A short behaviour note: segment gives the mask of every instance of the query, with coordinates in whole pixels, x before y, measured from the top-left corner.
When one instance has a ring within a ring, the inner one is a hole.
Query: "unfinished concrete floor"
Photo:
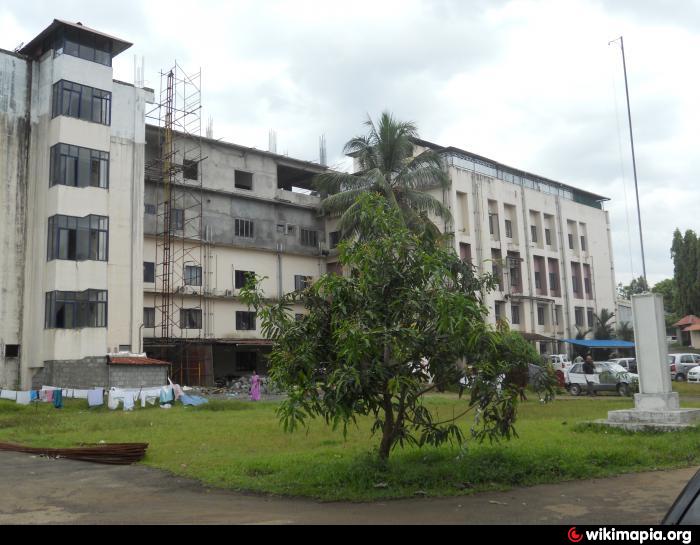
[[[23,454],[0,452],[0,524],[255,524],[326,524],[331,523],[366,524],[582,524],[658,524],[679,493],[698,468],[625,475],[618,477],[514,489],[508,492],[486,493],[455,498],[388,501],[370,504],[320,503],[307,500],[249,495],[207,488],[192,480],[172,476],[144,466],[108,466],[68,460],[52,460]]]

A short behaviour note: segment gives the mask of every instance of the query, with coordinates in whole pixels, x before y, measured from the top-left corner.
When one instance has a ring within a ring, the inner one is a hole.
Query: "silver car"
[[[668,363],[670,367],[671,375],[672,379],[678,381],[685,381],[691,369],[699,365],[700,365],[700,355],[689,353],[681,353],[679,354],[668,354]]]

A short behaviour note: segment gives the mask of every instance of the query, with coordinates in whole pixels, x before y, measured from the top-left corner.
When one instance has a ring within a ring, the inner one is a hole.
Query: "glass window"
[[[183,166],[183,175],[185,179],[194,180],[198,180],[199,173],[198,170],[199,162],[197,161],[185,159]]]
[[[183,230],[184,226],[185,218],[184,209],[173,208],[171,211],[171,228],[177,230]]]
[[[180,329],[202,329],[202,313],[201,309],[180,309]]]
[[[575,307],[575,325],[580,326],[584,326],[584,317],[583,308],[581,307]]]
[[[536,242],[538,241],[537,232],[537,227],[534,225],[532,225],[531,228],[531,238],[532,242]]]
[[[301,235],[301,243],[303,246],[316,247],[318,246],[318,231],[303,229],[303,227],[300,231]]]
[[[512,320],[512,324],[520,324],[520,309],[519,305],[515,304],[512,304],[511,306]]]
[[[543,326],[545,325],[545,307],[541,305],[538,305],[537,310],[538,321],[538,325]]]
[[[234,235],[237,237],[250,238],[254,238],[254,222],[250,220],[240,219],[235,219],[234,226]]]
[[[254,312],[236,311],[236,329],[239,330],[251,330],[251,331],[256,329],[256,313]]]
[[[149,283],[155,283],[155,262],[143,262],[143,266],[144,274],[143,281]]]
[[[112,43],[109,39],[86,32],[81,32],[76,29],[70,28],[66,28],[56,33],[53,47],[56,54],[66,54],[80,58],[87,61],[94,62],[107,66],[111,66],[112,62]]]
[[[585,236],[581,236],[580,238],[581,242],[581,250],[583,251],[587,251],[586,241],[586,237]]]
[[[594,314],[593,309],[588,308],[590,309],[587,309],[587,319],[588,327],[591,328],[594,326]]]
[[[107,327],[107,291],[99,290],[87,290],[82,292],[69,292],[55,291],[46,293],[45,312],[45,329],[70,329]]]
[[[109,187],[109,152],[106,152],[60,143],[53,146],[50,151],[50,185],[64,185],[76,187],[96,187],[105,189]]]
[[[107,125],[111,125],[111,93],[102,90],[62,80],[53,85],[53,117],[62,115]]]
[[[185,266],[184,277],[184,281],[185,285],[196,286],[202,286],[202,268],[199,266]]]
[[[249,279],[254,282],[255,278],[255,273],[252,271],[235,270],[235,289],[241,289],[245,286]]]
[[[306,289],[311,286],[312,282],[312,277],[310,276],[299,275],[295,275],[295,291],[302,291]]]
[[[509,238],[513,238],[512,225],[512,224],[511,220],[505,220],[505,229],[506,237]]]
[[[109,221],[107,217],[92,215],[81,218],[60,215],[56,215],[49,218],[47,243],[48,245],[47,260],[63,260],[82,261],[86,260],[101,261],[108,261],[108,241]]]
[[[143,322],[145,328],[151,328],[155,327],[155,307],[144,307],[143,312]]]
[[[574,248],[574,241],[573,236],[572,234],[568,234],[569,247],[572,251]]]
[[[340,233],[339,231],[329,232],[329,245],[331,249],[335,248],[338,246],[340,239]]]
[[[545,239],[546,245],[551,246],[552,242],[551,241],[551,230],[549,229],[545,229]]]

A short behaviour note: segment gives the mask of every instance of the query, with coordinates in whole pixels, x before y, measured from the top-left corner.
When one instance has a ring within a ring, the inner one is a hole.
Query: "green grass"
[[[498,444],[468,442],[462,450],[456,446],[396,449],[387,469],[377,465],[374,453],[379,438],[369,436],[370,421],[363,418],[344,440],[342,433],[332,431],[318,420],[308,429],[289,434],[282,431],[275,413],[276,404],[219,401],[197,408],[176,406],[169,410],[156,408],[138,409],[131,413],[101,409],[88,411],[85,401],[69,400],[62,411],[47,405],[25,407],[0,399],[0,440],[38,446],[71,446],[84,442],[148,442],[150,446],[144,464],[196,479],[213,486],[283,495],[304,496],[325,500],[372,500],[420,495],[445,496],[526,485],[700,464],[700,429],[671,434],[635,434],[586,426],[584,422],[606,417],[608,411],[632,407],[632,399],[603,395],[593,398],[561,398],[548,406],[532,400],[521,405],[517,427],[519,438]],[[427,403],[444,418],[463,405],[455,394],[432,395]],[[683,390],[684,406],[700,407],[700,385],[674,385]]]

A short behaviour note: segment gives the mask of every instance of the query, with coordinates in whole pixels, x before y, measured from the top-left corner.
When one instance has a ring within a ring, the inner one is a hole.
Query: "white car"
[[[564,354],[554,354],[547,357],[548,362],[552,365],[555,371],[559,370],[564,371],[570,369],[573,364],[570,360],[568,355]]]
[[[594,392],[605,391],[617,392],[620,396],[626,396],[631,394],[639,379],[637,374],[628,372],[625,368],[618,364],[613,362],[595,362],[595,373],[588,375],[584,374],[583,369],[584,364],[580,363],[574,364],[566,373],[566,387],[572,395],[577,396],[590,390]]]
[[[700,383],[700,366],[695,366],[697,367],[694,367],[688,371],[687,382],[690,383]]]
[[[617,363],[623,367],[628,371],[634,373],[638,373],[637,367],[637,363],[635,358],[614,358],[608,361],[613,363]]]

